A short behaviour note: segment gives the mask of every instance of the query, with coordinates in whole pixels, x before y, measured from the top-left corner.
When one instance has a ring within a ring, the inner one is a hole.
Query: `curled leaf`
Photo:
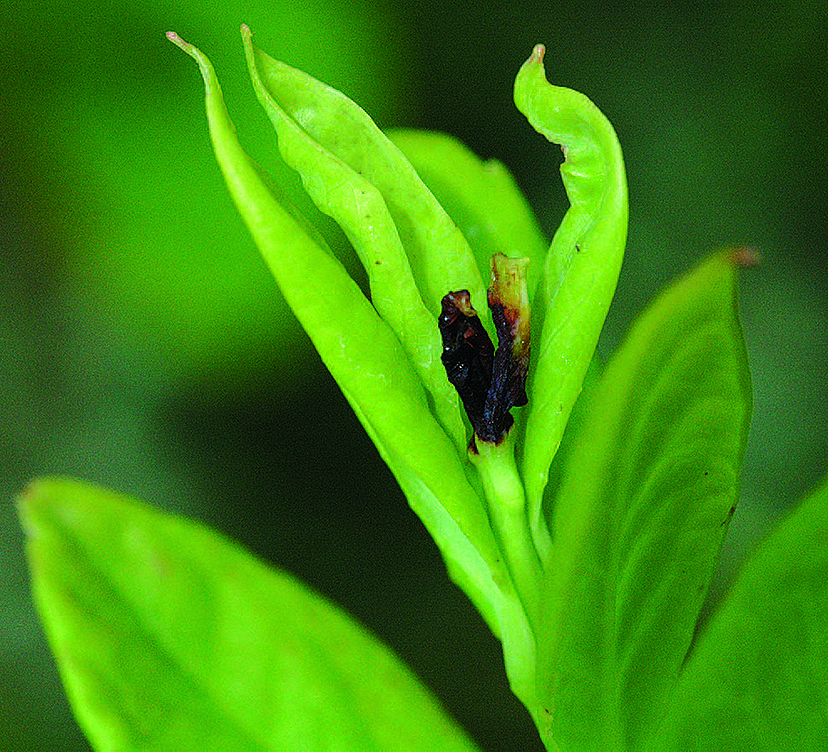
[[[393,330],[433,403],[435,416],[462,453],[466,439],[456,395],[447,383],[439,359],[439,336],[433,325],[434,317],[423,302],[395,221],[383,197],[382,184],[368,171],[356,169],[350,165],[391,158],[398,167],[402,156],[358,106],[340,93],[302,73],[273,59],[253,46],[251,32],[245,26],[242,31],[250,73],[257,96],[276,129],[279,148],[287,164],[299,172],[305,188],[320,210],[334,218],[344,230],[356,249],[369,279],[372,303],[382,318]],[[355,122],[361,138],[350,132],[353,143],[346,150],[317,124],[323,117]],[[423,186],[421,195],[413,194],[410,203],[422,202],[427,192]],[[296,88],[302,86],[300,105]]]
[[[434,289],[446,290],[459,281],[482,294],[482,282],[468,244],[402,155],[359,108],[333,89],[253,48],[247,27],[242,30],[255,87],[277,130],[284,157],[301,172],[308,191],[321,208],[337,218],[355,242],[367,267],[385,267],[369,270],[374,301],[368,301],[338,261],[279,204],[240,145],[228,116],[212,64],[200,51],[173,35],[171,39],[197,61],[205,82],[209,126],[216,156],[233,199],[282,291],[377,448],[405,492],[409,502],[439,546],[451,575],[470,595],[503,643],[510,680],[516,693],[529,705],[534,695],[534,646],[523,609],[494,534],[478,483],[468,467],[464,442],[458,446],[457,424],[457,398],[441,373],[442,385],[435,385],[432,363],[441,350],[433,317],[427,332],[423,328],[423,307],[436,318]],[[373,233],[368,219],[377,221]]]
[[[525,483],[533,533],[537,547],[546,555],[550,545],[541,506],[550,465],[562,438],[567,419],[579,393],[615,289],[626,239],[628,210],[626,178],[620,145],[610,122],[584,94],[547,83],[543,65],[544,47],[538,44],[518,74],[513,92],[516,105],[537,131],[562,147],[566,158],[560,170],[571,205],[553,239],[542,268],[539,283],[533,297],[535,363],[528,383],[529,405],[524,431],[521,471]]]

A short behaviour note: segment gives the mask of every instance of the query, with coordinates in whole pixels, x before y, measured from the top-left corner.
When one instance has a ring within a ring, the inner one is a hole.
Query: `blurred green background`
[[[31,476],[61,472],[92,480],[214,525],[345,606],[407,660],[486,750],[539,748],[529,717],[507,691],[499,647],[460,592],[449,583],[437,552],[287,309],[227,197],[209,148],[200,77],[193,63],[163,38],[171,28],[212,56],[244,145],[272,172],[284,174],[246,75],[238,26],[246,21],[263,49],[341,89],[367,109],[382,127],[411,126],[448,131],[484,157],[499,157],[515,173],[550,234],[567,206],[556,171],[560,153],[532,131],[510,102],[513,76],[536,42],[546,43],[549,80],[586,92],[614,122],[625,151],[632,200],[626,263],[601,347],[609,354],[636,313],[659,288],[710,250],[728,242],[752,243],[765,261],[742,278],[742,311],[754,377],[755,411],[742,495],[710,602],[715,602],[745,554],[827,469],[828,286],[826,279],[828,168],[828,6],[820,1],[729,4],[454,3],[315,0],[209,3],[48,0],[2,8],[0,170],[0,334],[0,497],[0,748],[7,750],[80,750],[89,748],[72,719],[30,600],[20,529],[11,500]],[[325,234],[354,266],[340,234],[326,222]]]

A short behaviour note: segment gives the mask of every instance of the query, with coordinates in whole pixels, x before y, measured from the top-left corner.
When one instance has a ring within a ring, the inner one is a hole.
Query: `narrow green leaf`
[[[456,392],[445,376],[445,370],[440,360],[441,344],[434,317],[423,304],[393,220],[379,191],[365,178],[318,143],[278,105],[266,87],[262,72],[272,67],[272,61],[254,50],[250,31],[244,28],[243,33],[248,65],[255,91],[277,132],[279,149],[286,163],[300,173],[304,186],[319,209],[335,219],[346,233],[357,251],[368,276],[373,305],[398,338],[417,373],[433,400],[435,416],[452,438],[459,453],[464,456],[468,442]],[[321,85],[314,88],[323,107],[340,108],[344,118],[356,105],[343,95]],[[377,139],[356,146],[371,149],[389,145]],[[308,99],[304,112],[317,105],[318,99]],[[354,155],[365,161],[369,156]]]
[[[553,239],[542,270],[539,285],[533,297],[533,362],[527,390],[529,396],[521,467],[536,546],[544,556],[549,547],[541,504],[550,465],[562,438],[568,417],[576,400],[613,295],[623,255],[627,229],[627,186],[621,149],[611,124],[591,101],[576,91],[548,84],[543,67],[544,48],[539,44],[517,75],[514,91],[515,104],[537,131],[553,142],[561,145],[566,159],[560,170],[571,205]]]
[[[554,554],[551,561],[547,611],[549,627],[539,639],[539,673],[547,678],[540,692],[548,711],[552,736],[563,749],[635,749],[645,733],[661,719],[688,648],[738,494],[738,484],[750,413],[750,388],[745,351],[735,304],[737,265],[745,254],[733,250],[717,254],[666,290],[635,324],[626,340],[608,364],[568,458],[554,512]]]
[[[255,49],[255,66],[263,84],[273,101],[315,141],[371,183],[381,194],[393,219],[427,309],[436,317],[439,313],[441,299],[449,290],[468,289],[476,302],[485,301],[485,288],[473,254],[463,236],[402,154],[377,127],[365,112],[338,92],[304,73],[273,59],[259,49]]]
[[[828,748],[828,544],[828,482],[785,519],[744,568],[718,613],[713,617],[684,670],[667,719],[652,749],[663,750],[750,750],[754,752],[785,750],[809,752]]]
[[[439,707],[434,698],[390,651],[335,607],[288,576],[268,568],[222,536],[192,522],[158,512],[123,496],[69,479],[42,479],[32,484],[20,501],[36,600],[65,685],[81,726],[96,749],[214,750],[359,749],[472,749],[473,745]]]
[[[511,174],[502,163],[496,160],[482,160],[460,142],[447,134],[407,129],[394,129],[386,135],[406,156],[426,185],[462,232],[473,250],[483,279],[489,278],[491,257],[498,252],[511,257],[530,259],[527,276],[529,291],[534,292],[548,245],[533,213]]]
[[[388,446],[390,455],[416,473],[446,508],[449,518],[474,545],[488,565],[498,568],[500,558],[483,504],[466,477],[464,463],[453,444],[432,415],[422,385],[392,330],[380,317],[338,261],[309,236],[298,222],[277,202],[240,145],[222,99],[221,90],[209,60],[200,51],[173,35],[171,39],[198,62],[205,83],[208,119],[216,157],[234,201],[286,299],[351,404],[359,407],[357,414],[368,432]]]

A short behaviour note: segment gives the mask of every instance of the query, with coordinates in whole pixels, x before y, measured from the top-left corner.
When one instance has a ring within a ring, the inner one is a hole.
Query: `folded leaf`
[[[302,226],[275,199],[248,156],[243,152],[222,99],[221,90],[210,61],[200,51],[173,35],[169,37],[197,61],[205,81],[208,119],[216,156],[233,199],[285,297],[322,358],[369,433],[388,447],[389,453],[416,473],[445,507],[449,518],[474,545],[479,554],[493,568],[499,567],[499,556],[483,504],[466,477],[465,461],[431,413],[423,387],[392,329],[382,320],[339,262],[306,233]]]
[[[530,701],[534,691],[534,649],[509,571],[493,533],[477,480],[469,471],[465,442],[458,448],[435,418],[417,372],[392,328],[381,317],[342,268],[276,200],[239,143],[223,102],[220,88],[210,61],[197,49],[171,34],[170,39],[198,61],[206,86],[208,119],[216,156],[234,201],[286,298],[366,430],[401,485],[411,505],[438,544],[453,578],[469,593],[507,649],[516,645],[519,656],[505,656],[511,683],[524,701]],[[387,227],[380,241],[360,235],[359,201],[347,196],[349,190],[367,190],[372,208],[383,210],[371,186],[379,187],[397,228],[412,221],[409,212],[422,213],[423,226],[418,225],[427,253],[447,280],[467,266],[479,278],[471,252],[459,232],[439,206],[397,149],[390,144],[362,110],[341,95],[303,73],[275,61],[249,46],[249,30],[242,28],[250,56],[255,59],[254,81],[278,128],[287,157],[305,173],[306,184],[318,180],[313,163],[326,178],[337,178],[331,186],[314,185],[311,191],[319,204],[339,216],[361,244],[365,260],[387,262],[403,274],[405,267],[393,244],[393,227]],[[442,237],[449,260],[442,266],[432,258]],[[388,292],[403,281],[374,277],[372,281]],[[407,323],[395,321],[402,333]],[[439,335],[434,315],[433,333]]]
[[[651,748],[659,750],[750,750],[754,751],[799,750],[805,752],[828,748],[828,545],[828,482],[785,519],[744,567],[723,605],[713,617],[684,670],[668,716]]]
[[[528,507],[536,545],[544,558],[549,546],[541,503],[550,465],[562,438],[569,414],[579,393],[614,292],[626,240],[628,208],[626,178],[620,145],[609,121],[587,97],[575,91],[547,83],[543,65],[544,47],[539,44],[519,72],[514,87],[515,104],[537,131],[553,142],[562,145],[565,158],[560,170],[571,205],[553,239],[542,268],[538,287],[533,296],[533,367],[528,385],[529,403],[527,410],[521,470],[526,488]]]
[[[96,749],[218,750],[285,749],[473,749],[473,744],[442,711],[436,701],[399,660],[366,631],[325,600],[286,575],[270,569],[225,538],[190,521],[159,513],[137,502],[93,486],[62,478],[34,481],[20,501],[36,601],[70,699],[81,725]]]
[[[539,691],[548,713],[551,735],[562,749],[634,749],[649,729],[661,720],[687,650],[736,500],[750,412],[750,388],[746,358],[735,306],[736,268],[741,252],[718,253],[665,291],[637,322],[605,370],[569,454],[554,511],[553,548],[547,597],[547,629],[539,638],[538,671],[550,678]]]
[[[309,194],[320,210],[334,218],[346,233],[357,251],[368,276],[373,305],[398,338],[414,368],[433,400],[435,415],[454,442],[459,452],[464,453],[468,442],[456,393],[446,379],[440,359],[440,339],[433,317],[422,301],[394,221],[386,206],[381,193],[370,181],[321,145],[281,108],[274,97],[289,98],[298,77],[306,82],[309,76],[295,71],[293,76],[277,76],[285,67],[254,48],[249,30],[243,32],[250,74],[258,97],[277,131],[279,148],[286,163],[298,171]],[[317,96],[303,100],[302,119],[306,120],[318,109],[339,111],[344,119],[357,105],[327,86],[316,82],[308,89]],[[373,155],[356,153],[361,148],[378,151],[381,159],[384,152],[397,151],[378,131],[375,139],[357,143],[349,157],[356,161],[370,160]],[[280,89],[271,93],[267,85],[280,81]]]
[[[436,317],[440,309],[440,300],[449,290],[468,289],[476,301],[485,301],[485,287],[468,243],[403,155],[377,127],[363,110],[340,93],[304,73],[275,60],[259,49],[255,49],[255,67],[263,85],[275,103],[317,143],[370,182],[381,194],[393,218],[427,309]]]

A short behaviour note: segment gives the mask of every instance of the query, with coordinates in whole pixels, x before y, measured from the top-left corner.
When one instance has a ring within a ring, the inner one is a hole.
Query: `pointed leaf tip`
[[[172,31],[168,31],[165,35],[167,39],[180,48],[184,49],[187,44],[176,32]]]
[[[312,749],[438,749],[471,750],[476,748],[402,662],[367,631],[334,606],[286,574],[270,568],[226,538],[195,523],[163,513],[106,489],[65,478],[42,478],[32,482],[20,499],[39,537],[26,546],[36,603],[76,717],[94,749],[189,749],[260,750],[302,749],[310,737]]]
[[[203,68],[204,62],[202,59],[201,53],[191,44],[182,39],[175,31],[168,31],[166,34],[166,38],[195,60],[202,69],[202,73],[204,73]]]
[[[542,65],[544,58],[546,50],[545,45],[539,43],[534,46],[532,53],[530,57],[530,62],[536,62]]]

